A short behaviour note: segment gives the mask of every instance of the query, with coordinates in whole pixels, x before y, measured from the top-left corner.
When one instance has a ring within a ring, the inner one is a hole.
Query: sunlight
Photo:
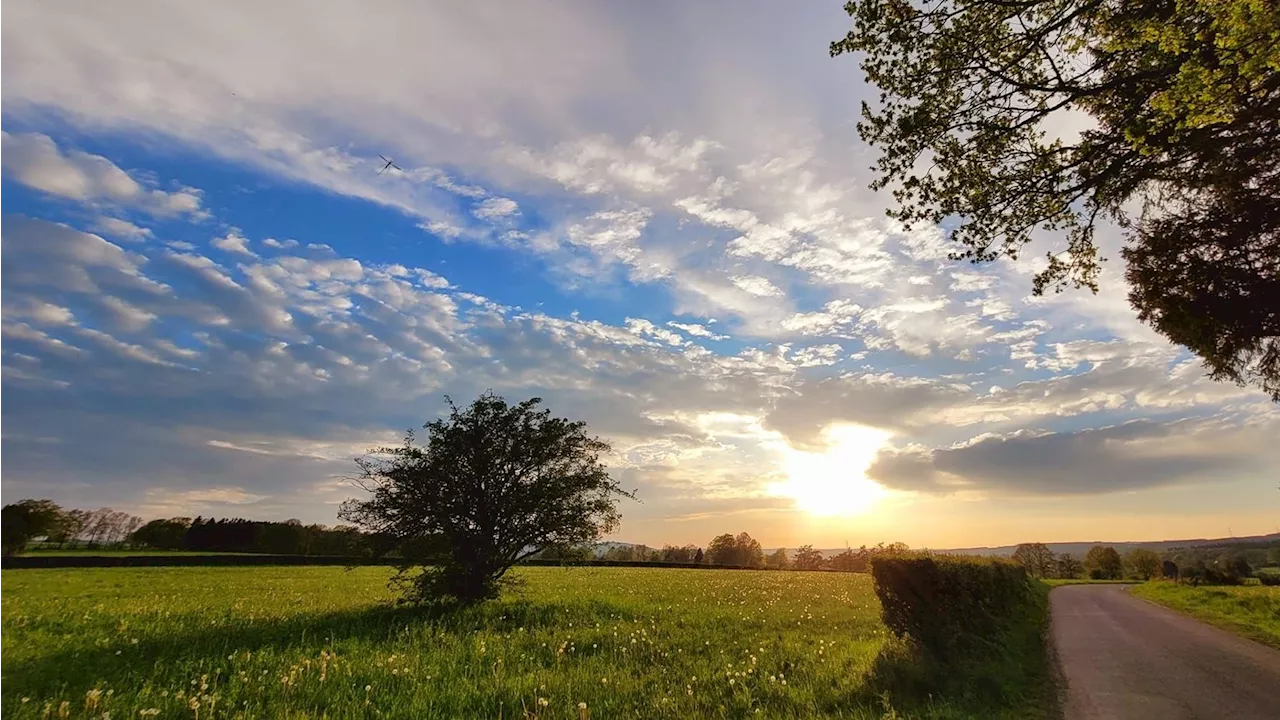
[[[891,436],[887,431],[856,425],[840,425],[827,428],[824,435],[829,447],[823,452],[807,452],[788,447],[784,448],[783,467],[787,480],[776,487],[779,494],[794,498],[799,508],[813,515],[859,515],[873,508],[888,493],[882,486],[867,478],[865,474],[879,450]]]

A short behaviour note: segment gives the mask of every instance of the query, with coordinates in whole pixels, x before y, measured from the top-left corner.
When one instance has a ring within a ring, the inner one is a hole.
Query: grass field
[[[442,617],[388,605],[387,569],[297,568],[165,568],[7,571],[3,574],[3,716],[40,717],[47,706],[57,718],[63,707],[71,716],[160,717],[320,717],[625,717],[742,717],[760,710],[765,717],[878,716],[850,703],[885,639],[868,576],[830,573],[766,573],[616,568],[532,568],[522,571],[525,591],[489,605]]]
[[[1271,646],[1280,649],[1280,587],[1269,587],[1257,585],[1236,587],[1205,586],[1197,587],[1170,582],[1152,582],[1134,587],[1131,591],[1134,595],[1163,605],[1203,621]]]
[[[386,568],[290,567],[226,568],[131,568],[3,571],[3,681],[0,705],[4,717],[237,717],[590,718],[889,717],[885,700],[867,689],[867,677],[887,639],[868,575],[628,568],[525,568],[518,573],[524,590],[476,608],[446,614],[392,605]],[[944,697],[914,698],[911,717],[1028,717],[1028,709],[965,709]]]

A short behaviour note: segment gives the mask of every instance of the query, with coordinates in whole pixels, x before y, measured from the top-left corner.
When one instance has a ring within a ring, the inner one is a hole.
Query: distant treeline
[[[1280,542],[1262,542],[1177,548],[1161,553],[1145,548],[1134,548],[1121,555],[1114,547],[1099,545],[1092,547],[1081,562],[1068,553],[1054,554],[1045,544],[1033,543],[1019,545],[1011,558],[1014,562],[1023,566],[1032,577],[1065,579],[1082,578],[1113,580],[1129,579],[1142,581],[1158,578],[1177,580],[1193,584],[1220,585],[1240,585],[1253,576],[1262,584],[1280,584],[1280,577],[1268,572],[1267,568],[1280,566]]]
[[[793,552],[780,548],[766,555],[760,543],[744,532],[736,535],[724,534],[713,538],[705,550],[692,544],[680,546],[667,545],[659,549],[643,545],[610,545],[601,552],[594,546],[549,549],[529,558],[541,564],[549,562],[578,563],[596,560],[613,564],[647,564],[672,566],[695,565],[783,570],[858,572],[869,572],[871,560],[877,557],[905,552],[910,548],[902,543],[881,544],[871,547],[849,548],[829,558],[811,545],[805,545]]]
[[[359,557],[402,553],[407,550],[385,537],[363,532],[351,526],[308,525],[294,519],[281,522],[252,520],[176,517],[145,522],[140,517],[106,508],[91,511],[63,508],[49,500],[25,500],[3,507],[4,554],[16,555],[38,540],[40,549],[146,549],[222,553],[262,553],[267,554]]]
[[[135,531],[130,539],[136,544],[156,549],[204,552],[238,552],[286,555],[359,556],[372,555],[379,546],[378,539],[351,526],[330,527],[317,524],[305,525],[297,519],[280,522],[239,519],[196,518],[153,519]]]

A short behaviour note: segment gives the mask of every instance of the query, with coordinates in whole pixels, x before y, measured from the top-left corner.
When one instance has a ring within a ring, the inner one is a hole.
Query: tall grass
[[[1134,595],[1160,604],[1221,628],[1275,648],[1280,649],[1280,587],[1255,585],[1243,586],[1194,586],[1166,581],[1154,581],[1133,587],[1131,591]]]

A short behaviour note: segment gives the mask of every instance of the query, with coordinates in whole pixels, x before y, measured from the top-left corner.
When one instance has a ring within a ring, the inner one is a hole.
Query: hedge
[[[993,640],[1032,602],[1030,580],[1023,567],[1004,560],[963,556],[906,554],[872,559],[871,570],[885,625],[897,636],[910,638],[940,660],[954,659],[971,650],[984,639]]]

